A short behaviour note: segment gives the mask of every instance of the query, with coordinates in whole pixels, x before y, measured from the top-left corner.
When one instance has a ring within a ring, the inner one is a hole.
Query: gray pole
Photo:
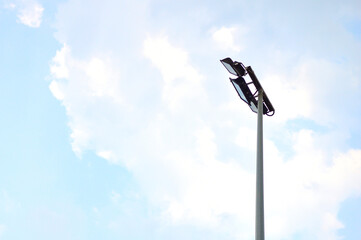
[[[256,181],[256,231],[255,229],[256,240],[264,240],[264,207],[263,184],[263,118],[263,89],[260,89],[258,97],[258,111],[257,134],[257,158]]]

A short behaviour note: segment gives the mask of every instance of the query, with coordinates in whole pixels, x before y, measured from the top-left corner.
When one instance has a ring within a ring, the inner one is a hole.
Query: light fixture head
[[[245,76],[247,74],[245,66],[242,63],[238,62],[232,62],[234,61],[230,58],[224,58],[226,59],[220,60],[221,62],[230,73],[237,76]]]
[[[248,85],[243,77],[239,77],[235,79],[230,78],[230,80],[236,91],[241,99],[246,103],[247,103],[251,110],[256,113],[258,112],[257,105],[257,100],[254,93],[253,94]],[[263,111],[265,112],[269,111],[268,110],[264,103],[263,106]]]
[[[252,111],[256,113],[258,112],[258,95],[262,89],[263,99],[263,113],[271,117],[274,113],[274,109],[266,94],[258,80],[255,74],[250,66],[246,67],[241,63],[234,61],[230,58],[224,58],[221,62],[228,71],[230,73],[239,77],[235,79],[230,78],[232,84],[237,92],[239,96],[244,102],[248,104]],[[247,74],[250,76],[251,80],[252,81],[248,82],[242,77]],[[253,85],[255,90],[251,91],[248,85]]]

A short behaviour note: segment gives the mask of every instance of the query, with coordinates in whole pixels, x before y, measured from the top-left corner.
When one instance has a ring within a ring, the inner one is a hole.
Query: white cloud
[[[20,5],[17,16],[19,21],[23,24],[33,28],[36,28],[40,27],[42,21],[42,17],[44,9],[40,4],[36,2],[31,1]]]
[[[241,44],[235,42],[239,42],[239,38],[237,36],[242,31],[238,28],[234,27],[220,27],[222,28],[216,30],[212,33],[212,37],[213,39],[218,45],[221,49],[239,52],[244,49],[245,45],[239,45]],[[244,44],[244,42],[240,42],[243,44]]]
[[[56,81],[52,81],[49,86],[49,88],[55,98],[59,100],[63,100],[64,98],[63,92],[60,88],[59,83]]]
[[[54,78],[60,79],[65,78],[65,79],[69,77],[69,72],[68,68],[66,64],[71,64],[73,64],[71,62],[69,63],[70,51],[69,47],[65,44],[64,45],[61,50],[59,50],[57,51],[55,56],[52,60],[52,65],[50,66],[50,70],[53,75]]]
[[[90,114],[88,107],[89,101],[96,101],[97,98],[100,105],[102,101],[110,101],[111,104],[116,105],[120,104],[121,100],[121,95],[117,86],[119,75],[117,71],[111,64],[111,59],[95,57],[88,60],[74,59],[71,54],[70,48],[65,43],[61,50],[57,51],[56,55],[53,59],[50,68],[53,79],[49,87],[52,93],[57,99],[62,101],[67,110],[67,114],[72,119],[69,124],[72,130],[71,135],[73,150],[80,156],[82,151],[87,148],[89,142],[94,134],[92,130],[92,126],[83,121],[86,115]],[[115,159],[111,158],[109,154],[105,155],[104,149],[100,149],[99,154],[111,162],[116,163]],[[99,118],[104,117],[100,115]]]
[[[189,64],[186,51],[173,47],[166,38],[148,38],[144,43],[145,54],[162,74],[162,91],[181,91],[179,95],[163,95],[162,100],[166,107],[140,121],[134,116],[139,115],[132,110],[132,114],[127,116],[134,125],[127,122],[120,128],[116,121],[104,121],[100,117],[102,111],[99,106],[93,105],[95,100],[118,96],[114,91],[122,80],[111,67],[112,63],[93,56],[86,60],[75,59],[66,47],[57,53],[57,57],[67,50],[64,58],[54,57],[54,64],[60,66],[59,62],[63,62],[64,68],[53,67],[53,76],[64,76],[59,69],[67,69],[69,79],[53,79],[60,88],[51,87],[53,93],[65,106],[70,119],[74,151],[80,153],[85,149],[93,149],[101,157],[113,163],[122,162],[134,175],[152,203],[161,207],[163,218],[169,220],[172,225],[187,224],[226,230],[234,235],[250,238],[253,234],[254,194],[254,173],[244,169],[237,161],[222,158],[219,154],[219,146],[216,142],[215,123],[202,117],[202,112],[192,112],[192,121],[186,126],[179,125],[179,121],[185,123],[188,116],[183,108],[182,115],[178,115],[180,107],[208,109],[208,105],[201,101],[186,102],[188,98],[197,99],[205,93],[200,74]],[[336,239],[337,231],[342,225],[337,218],[338,209],[341,202],[355,192],[360,192],[361,158],[361,151],[354,150],[338,155],[331,155],[331,163],[325,150],[317,147],[319,139],[311,130],[300,130],[291,139],[295,154],[289,159],[285,159],[272,141],[265,139],[266,207],[267,231],[271,239],[290,236],[294,233],[304,232]],[[233,142],[251,152],[255,151],[255,131],[246,127],[241,127]],[[117,113],[108,113],[103,117],[122,116],[135,107],[131,103],[127,109],[118,101],[104,102],[101,108],[110,108],[114,104]],[[175,80],[181,85],[183,80],[189,88],[178,88],[172,85]],[[178,57],[171,64],[164,59],[170,59],[167,54]],[[113,191],[111,198],[114,202],[121,196]],[[220,115],[215,122],[226,120]],[[138,111],[141,112],[145,106],[140,105]],[[288,119],[295,116],[291,114],[284,118]],[[79,112],[73,109],[88,109]],[[89,111],[93,113],[91,118],[88,117]],[[177,116],[178,120],[174,120],[172,116]],[[132,132],[131,136],[125,131]]]
[[[327,149],[322,149],[318,148],[319,141],[313,132],[309,130],[302,130],[294,135],[294,145],[295,153],[289,161],[284,161],[275,147],[270,142],[266,143],[265,162],[265,184],[267,200],[266,203],[266,221],[271,224],[267,229],[272,236],[285,237],[293,232],[304,232],[314,236],[319,235],[321,239],[338,239],[337,230],[343,227],[337,218],[339,207],[344,199],[351,196],[355,193],[360,193],[361,189],[360,183],[361,165],[361,150],[350,150],[345,153],[331,155],[331,159],[328,158]],[[268,156],[271,146],[272,152],[277,155]]]
[[[290,80],[290,78],[295,76],[270,75],[264,76],[264,87],[268,93],[273,94],[269,96],[270,100],[275,107],[277,114],[274,115],[273,120],[284,122],[291,119],[295,119],[299,117],[308,118],[312,118],[313,109],[319,106],[319,102],[312,102],[312,94],[310,93],[310,89],[306,87],[301,78],[299,81]]]
[[[218,87],[219,78],[225,78],[223,66],[208,58],[216,49],[214,42],[226,46],[225,50],[243,51],[245,57],[267,67],[254,68],[276,109],[276,115],[265,122],[265,150],[266,232],[270,239],[291,238],[297,233],[305,240],[309,236],[317,236],[321,239],[336,239],[339,230],[343,225],[337,217],[340,205],[348,197],[360,193],[361,159],[359,150],[335,148],[331,153],[324,139],[336,146],[342,141],[327,131],[322,134],[308,129],[304,126],[299,130],[288,128],[287,121],[302,118],[324,125],[332,126],[330,122],[339,126],[342,118],[332,110],[341,108],[336,105],[330,107],[329,100],[337,91],[338,81],[344,70],[332,61],[306,56],[300,57],[294,62],[287,59],[288,53],[282,50],[274,51],[273,47],[256,41],[261,37],[247,32],[249,46],[238,42],[239,29],[223,27],[214,32],[212,39],[195,39],[191,42],[177,41],[166,34],[133,34],[131,20],[128,27],[113,29],[109,34],[94,34],[91,45],[86,41],[74,40],[73,36],[88,36],[73,29],[73,24],[61,28],[62,39],[69,39],[76,43],[67,45],[55,54],[51,68],[54,79],[50,86],[52,93],[65,106],[69,119],[73,150],[79,154],[88,148],[109,162],[123,165],[132,173],[151,206],[161,211],[162,220],[168,225],[176,226],[189,224],[222,232],[233,238],[252,239],[254,223],[254,166],[252,157],[255,149],[255,115],[240,101],[231,88]],[[132,40],[124,44],[118,43],[125,35]],[[342,85],[349,90],[354,86],[345,80]],[[263,55],[272,55],[273,61],[264,60]],[[288,154],[284,153],[281,148],[286,141]],[[111,199],[120,197],[117,192],[112,192]],[[344,132],[352,129],[349,125],[343,126]],[[78,46],[78,51],[70,51],[72,46]],[[275,51],[279,54],[281,61],[274,56]],[[103,17],[98,17],[90,20],[96,22]],[[110,49],[114,49],[111,55],[105,54]],[[72,9],[70,3],[66,9]],[[354,75],[346,71],[347,76]]]
[[[245,127],[241,127],[238,132],[238,134],[236,140],[237,145],[241,147],[249,150],[254,151],[256,150],[256,140],[257,134],[256,130],[247,128]]]
[[[147,38],[144,44],[144,53],[161,73],[163,82],[160,88],[163,94],[162,101],[166,107],[146,117],[137,118],[147,105],[133,106],[130,102],[124,103],[126,107],[119,101],[106,101],[100,106],[94,105],[95,101],[117,98],[124,89],[118,89],[122,80],[112,66],[112,60],[94,57],[84,60],[74,58],[67,46],[57,53],[52,68],[54,79],[50,87],[53,93],[65,106],[70,119],[74,151],[79,154],[86,149],[92,149],[101,157],[113,163],[122,162],[134,175],[150,201],[162,209],[162,216],[174,225],[188,224],[225,230],[235,236],[252,237],[254,206],[254,173],[244,169],[239,162],[219,156],[219,145],[215,143],[219,136],[214,132],[215,122],[228,121],[221,116],[216,119],[207,119],[202,116],[209,108],[205,102],[195,100],[206,94],[202,82],[202,77],[189,62],[188,55],[184,50],[172,46],[166,38]],[[342,226],[337,217],[340,202],[355,192],[360,192],[361,160],[361,151],[353,150],[337,155],[327,154],[325,149],[317,148],[319,139],[311,130],[300,130],[291,139],[295,154],[289,159],[285,159],[272,141],[265,139],[265,171],[267,232],[271,239],[291,236],[295,233],[304,232],[333,239],[337,239],[337,232]],[[255,131],[243,126],[232,141],[248,151],[255,152]],[[126,115],[129,121],[122,121],[123,126],[110,118]],[[203,111],[192,111],[191,121],[187,123],[187,109],[198,109],[203,107]],[[114,191],[111,197],[115,202],[121,196]],[[117,112],[108,112],[103,116],[103,108],[110,108]],[[287,119],[298,116],[296,111],[283,118]],[[307,117],[309,109],[299,112]],[[68,75],[68,79],[55,78]],[[166,95],[165,91],[171,91],[172,95]],[[272,79],[273,83],[280,80]],[[275,86],[283,87],[282,83]],[[177,56],[170,62],[172,56]]]
[[[157,37],[153,38],[147,38],[144,43],[144,53],[160,71],[163,77],[165,84],[162,92],[163,99],[172,111],[178,111],[184,109],[183,102],[200,101],[206,97],[202,85],[202,81],[203,77],[194,67],[189,64],[187,54],[184,50],[175,47],[171,45],[166,37]]]
[[[104,151],[97,151],[96,154],[100,157],[104,158],[106,160],[110,163],[115,164],[119,164],[119,160],[112,151],[102,150]]]

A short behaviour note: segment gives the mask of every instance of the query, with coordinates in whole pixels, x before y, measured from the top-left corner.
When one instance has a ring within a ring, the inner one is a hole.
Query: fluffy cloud
[[[239,182],[252,182],[252,174],[246,172],[234,162],[225,163],[217,160],[217,146],[214,141],[215,135],[211,128],[205,126],[201,113],[197,114],[197,109],[207,102],[201,99],[206,97],[201,75],[189,63],[186,52],[171,45],[166,38],[147,38],[144,43],[144,53],[159,70],[162,74],[163,83],[160,87],[162,94],[160,101],[165,103],[165,107],[149,116],[142,115],[143,110],[147,105],[134,106],[128,102],[125,108],[121,101],[114,99],[113,91],[118,90],[117,96],[122,96],[121,92],[126,90],[116,88],[124,80],[110,67],[112,63],[97,59],[97,63],[107,69],[108,74],[98,74],[97,68],[92,65],[95,60],[81,60],[73,58],[69,47],[65,45],[55,56],[51,68],[54,79],[50,85],[50,89],[56,98],[60,100],[67,110],[69,116],[73,149],[79,156],[84,149],[95,149],[98,155],[113,163],[117,162],[126,165],[131,172],[136,176],[143,189],[153,203],[161,206],[164,218],[176,224],[187,223],[216,226],[230,218],[235,218],[243,223],[245,230],[250,228],[247,219],[253,215],[248,206],[252,203],[251,194],[233,193]],[[129,119],[120,126],[114,119],[109,119],[107,124],[100,119],[111,118],[108,113],[103,116],[101,108],[110,108],[114,110],[113,116],[125,116]],[[97,89],[108,89],[101,94],[93,89],[93,79],[97,79]],[[169,64],[166,54],[172,54],[174,60]],[[187,111],[196,114],[187,120]],[[244,186],[247,191],[252,191],[251,186]],[[252,232],[246,231],[245,235],[250,236]],[[137,115],[143,116],[141,120],[137,119]],[[109,88],[103,87],[110,82]],[[87,71],[90,65],[93,71]],[[247,204],[238,204],[246,200]],[[88,114],[95,116],[89,119]],[[95,100],[103,104],[95,104]]]
[[[205,229],[215,229],[233,238],[251,239],[253,235],[254,211],[254,185],[255,115],[239,100],[230,84],[218,84],[219,79],[226,79],[226,72],[216,59],[208,60],[219,48],[214,46],[214,41],[229,47],[223,50],[241,51],[241,47],[235,43],[236,28],[221,27],[200,39],[198,44],[179,41],[166,34],[139,34],[129,30],[129,26],[122,26],[99,37],[95,34],[90,45],[86,41],[74,40],[74,36],[78,36],[73,24],[66,25],[67,19],[63,21],[58,35],[63,40],[70,40],[56,53],[50,68],[53,78],[49,87],[54,96],[64,105],[69,119],[73,150],[80,156],[83,151],[90,150],[113,164],[119,164],[132,173],[151,206],[161,211],[157,216],[169,226],[192,225]],[[265,122],[265,178],[266,232],[270,239],[289,238],[298,233],[302,238],[337,239],[337,232],[343,225],[337,217],[340,205],[347,197],[360,193],[361,151],[347,147],[329,151],[330,146],[336,146],[345,140],[334,136],[334,127],[350,117],[335,112],[349,112],[332,99],[339,91],[338,80],[345,75],[354,80],[354,72],[340,64],[311,56],[295,58],[288,53],[270,46],[267,53],[278,61],[270,61],[262,68],[256,72],[276,109],[276,115]],[[303,126],[299,129],[289,128],[288,124],[296,119],[305,119],[330,128],[323,132]],[[343,86],[350,95],[341,94],[351,101],[356,97],[357,81],[344,80]],[[253,52],[243,49],[246,58],[264,59]],[[354,125],[340,126],[342,132],[352,131]],[[258,39],[253,30],[244,34],[251,39]],[[117,19],[111,10],[104,22]],[[120,193],[112,192],[111,197],[114,202],[121,197]],[[66,9],[72,9],[68,4],[58,16],[66,16]],[[250,39],[249,47],[256,50]],[[146,26],[141,20],[138,26]],[[90,30],[81,26],[82,31]],[[96,22],[96,18],[88,21]]]
[[[221,28],[214,31],[212,35],[213,39],[219,46],[222,49],[238,52],[244,48],[244,46],[240,46],[240,45],[236,43],[238,39],[239,38],[236,38],[237,33],[241,31],[238,28],[234,27],[221,27]]]
[[[360,183],[361,163],[361,150],[350,150],[344,153],[336,153],[331,155],[327,154],[327,149],[322,150],[318,147],[320,139],[315,133],[309,130],[301,130],[293,135],[294,155],[286,161],[281,156],[277,149],[271,142],[266,143],[267,152],[275,155],[268,158],[266,154],[265,168],[266,208],[270,210],[266,213],[266,217],[270,226],[267,229],[270,235],[276,234],[285,237],[293,232],[303,232],[307,235],[312,236],[318,236],[319,239],[338,239],[337,230],[343,227],[342,223],[337,219],[337,216],[340,204],[345,198],[361,191]]]
[[[17,16],[19,21],[23,24],[33,28],[37,28],[40,27],[42,20],[42,16],[44,9],[39,3],[35,2],[28,2],[19,7]]]
[[[255,131],[245,127],[239,128],[239,135],[226,139],[216,135],[217,123],[227,121],[223,116],[208,120],[204,117],[209,109],[206,102],[199,99],[207,97],[206,91],[202,83],[203,76],[191,65],[185,51],[171,45],[165,37],[148,37],[144,42],[144,54],[161,74],[163,83],[158,87],[163,95],[159,100],[164,103],[164,107],[150,115],[141,114],[146,105],[123,104],[122,93],[127,89],[120,89],[121,82],[125,81],[115,69],[111,59],[102,59],[94,56],[87,60],[76,59],[72,55],[69,47],[65,45],[55,56],[51,68],[54,79],[50,86],[52,94],[63,103],[69,115],[73,150],[79,154],[86,149],[92,149],[100,156],[112,163],[119,163],[126,166],[134,175],[152,203],[161,207],[163,218],[168,219],[171,224],[191,224],[219,229],[230,232],[236,236],[251,238],[252,234],[254,206],[254,173],[235,160],[220,156],[217,141],[230,141],[251,153],[255,151]],[[302,130],[288,136],[293,146],[293,156],[285,159],[272,140],[265,140],[265,171],[267,232],[271,239],[290,236],[294,233],[301,232],[331,239],[337,239],[337,230],[343,226],[337,218],[338,209],[341,202],[355,192],[360,192],[361,153],[358,149],[334,155],[326,154],[326,149],[316,147],[321,141],[317,134],[309,130]],[[129,121],[120,121],[123,125],[111,118],[118,119],[125,116]],[[119,193],[112,193],[112,198],[119,197]],[[103,109],[111,109],[116,112],[104,112]],[[307,116],[308,111],[300,112]],[[285,119],[296,116],[292,114]],[[193,109],[204,109],[198,112]],[[187,115],[188,109],[192,116]]]
[[[183,107],[182,105],[187,101],[190,106],[189,101],[203,101],[206,97],[204,90],[201,84],[204,77],[192,66],[189,63],[187,54],[184,50],[171,46],[166,37],[159,37],[155,38],[149,38],[144,41],[144,53],[160,71],[164,80],[163,95],[163,101],[167,103],[169,107],[172,111],[180,111]]]
[[[114,107],[118,105],[122,106],[121,95],[117,86],[118,74],[115,67],[111,66],[110,60],[105,58],[94,57],[88,60],[74,59],[71,54],[70,48],[65,44],[62,49],[58,51],[53,59],[50,69],[54,80],[50,83],[49,87],[52,93],[57,99],[62,101],[67,110],[68,115],[71,119],[69,124],[72,130],[71,137],[73,150],[80,156],[82,151],[87,147],[95,133],[92,130],[92,124],[84,121],[88,114],[92,115],[91,102],[93,102],[95,107],[100,107],[107,102]],[[107,149],[98,149],[100,155],[110,160],[111,155]],[[105,122],[104,116],[98,115],[98,120],[103,119]]]
[[[32,0],[27,1],[19,0],[14,0],[16,1],[6,2],[5,1],[4,8],[12,10],[15,10],[17,13],[17,21],[27,26],[32,28],[36,28],[40,27],[42,20],[43,13],[44,9],[42,5],[36,1]]]

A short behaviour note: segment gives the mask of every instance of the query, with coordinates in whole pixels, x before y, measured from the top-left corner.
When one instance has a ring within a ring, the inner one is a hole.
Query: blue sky
[[[61,1],[19,0],[2,0],[0,7],[0,109],[2,113],[0,122],[0,239],[254,239],[255,161],[256,116],[238,97],[228,79],[229,75],[219,61],[226,56],[252,66],[276,110],[275,116],[264,118],[265,209],[266,239],[345,239],[360,240],[361,204],[361,67],[361,4],[357,1],[169,1],[165,0],[107,1],[66,0]]]

